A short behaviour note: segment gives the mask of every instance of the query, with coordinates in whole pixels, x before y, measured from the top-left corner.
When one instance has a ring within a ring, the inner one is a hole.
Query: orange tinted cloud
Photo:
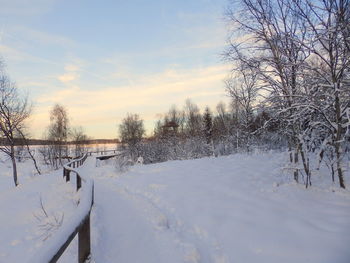
[[[159,73],[151,75],[132,76],[132,84],[125,86],[88,87],[81,85],[69,85],[69,82],[75,78],[67,76],[63,81],[67,87],[51,93],[45,93],[37,99],[38,105],[33,117],[40,127],[45,126],[41,123],[48,123],[49,116],[48,115],[47,105],[53,105],[56,103],[60,103],[66,106],[72,119],[72,124],[87,126],[99,125],[99,122],[110,123],[110,131],[107,131],[103,134],[95,134],[94,137],[110,137],[116,134],[116,124],[121,121],[127,112],[131,112],[140,114],[142,118],[149,122],[155,119],[157,113],[162,113],[167,111],[171,105],[175,104],[181,106],[184,102],[186,98],[190,98],[202,108],[206,105],[212,106],[224,98],[225,93],[222,80],[224,79],[227,73],[227,66],[222,65],[188,70],[169,69]],[[150,131],[153,127],[147,127]],[[42,109],[39,105],[43,105]]]

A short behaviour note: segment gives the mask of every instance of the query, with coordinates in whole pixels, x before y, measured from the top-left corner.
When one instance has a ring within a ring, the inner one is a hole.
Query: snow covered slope
[[[218,158],[209,158],[187,161],[175,161],[158,164],[132,167],[129,172],[118,176],[111,166],[100,167],[96,169],[95,179],[96,193],[95,201],[96,205],[93,214],[93,254],[96,262],[212,262],[216,263],[231,262],[283,262],[350,263],[350,196],[349,191],[331,187],[322,188],[315,186],[307,190],[303,186],[292,183],[284,183],[285,177],[280,167],[286,156],[282,154],[271,153],[258,155],[236,155]],[[313,179],[320,184],[328,180],[324,185],[330,185],[329,176],[325,177],[322,174]]]
[[[92,214],[92,249],[94,262],[99,263],[159,263],[197,262],[210,263],[244,262],[271,263],[305,262],[310,263],[350,263],[350,192],[331,185],[330,176],[321,171],[313,177],[314,186],[307,190],[301,185],[291,183],[290,176],[281,169],[286,160],[286,155],[279,153],[265,153],[253,155],[238,154],[226,157],[201,159],[186,161],[174,161],[158,164],[133,166],[127,173],[118,173],[113,164],[96,166],[95,159],[89,158],[80,171],[95,178],[95,203]],[[64,221],[72,214],[76,205],[76,198],[73,185],[63,182],[61,170],[50,175],[21,178],[23,184],[18,188],[1,186],[0,199],[0,262],[23,262],[39,248],[47,232],[42,233],[35,215],[42,216],[40,201],[41,195],[45,207],[50,214],[50,218],[42,223],[52,222],[55,213],[57,218],[64,213]],[[75,241],[60,261],[62,263],[77,262],[77,249]],[[1,182],[9,183],[10,179],[8,174]],[[349,172],[346,179],[350,188]]]
[[[0,263],[10,263],[23,262],[35,253],[50,236],[54,234],[56,230],[61,224],[63,220],[67,220],[75,211],[77,200],[74,187],[70,184],[65,183],[62,178],[62,171],[58,171],[44,176],[38,176],[27,178],[22,177],[22,184],[17,187],[11,181],[11,188],[3,190],[0,194]],[[7,186],[8,178],[2,182]]]

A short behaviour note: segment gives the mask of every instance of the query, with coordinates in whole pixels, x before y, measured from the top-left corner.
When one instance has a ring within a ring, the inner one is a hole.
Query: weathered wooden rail
[[[96,156],[96,160],[101,160],[99,161],[103,160],[106,160],[114,157],[121,156],[124,154],[121,152],[115,152],[112,154],[104,155]]]
[[[105,153],[111,152],[115,153],[118,151],[116,150],[102,150],[100,151],[92,151],[88,152],[89,157],[90,156],[94,153],[100,154],[103,155]]]
[[[82,177],[76,169],[84,163],[87,158],[88,154],[87,152],[83,157],[74,160],[63,166],[63,177],[69,182],[71,173],[76,173],[76,189],[81,191],[81,197],[75,214],[67,221],[62,223],[62,225],[52,237],[44,243],[42,248],[28,261],[31,263],[52,263],[57,261],[74,238],[78,233],[78,262],[83,263],[88,259],[91,254],[90,222],[90,215],[94,198],[94,184],[92,179],[88,177]],[[82,180],[84,184],[82,188]]]

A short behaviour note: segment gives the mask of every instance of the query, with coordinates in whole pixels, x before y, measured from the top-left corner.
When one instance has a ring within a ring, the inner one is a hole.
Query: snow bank
[[[118,173],[112,165],[97,167],[93,158],[87,160],[83,166],[76,170],[83,175],[93,177],[95,184],[95,199],[91,222],[92,252],[95,262],[111,263],[118,262],[137,262],[150,263],[159,262],[176,263],[180,262],[225,263],[231,262],[288,263],[302,262],[313,263],[350,263],[350,192],[331,185],[330,175],[325,170],[320,170],[313,178],[313,186],[306,190],[304,186],[293,183],[288,172],[282,168],[287,160],[287,156],[279,153],[267,153],[256,155],[248,155],[240,154],[217,158],[208,158],[186,161],[173,161],[159,164],[134,166],[126,173]],[[88,206],[80,205],[92,202],[84,192],[94,187],[87,182],[87,189],[83,184],[82,193],[77,195],[73,183],[64,183],[61,170],[45,176],[25,176],[21,170],[23,184],[18,187],[3,188],[0,192],[0,205],[2,213],[0,219],[0,262],[22,262],[30,257],[34,263],[46,259],[61,241],[60,237],[66,236],[77,222],[77,218],[86,213]],[[63,227],[52,233],[61,233],[55,237],[54,234],[43,243],[44,238],[35,215],[43,215],[40,206],[40,195],[51,219],[55,212],[64,216]],[[76,242],[59,262],[75,262],[77,255]],[[49,247],[48,254],[37,254],[44,245]],[[10,175],[0,177],[1,182],[9,182]],[[350,189],[349,171],[346,172],[346,180]],[[81,202],[77,208],[79,197]]]
[[[87,175],[80,172],[78,168],[73,168],[68,165],[75,162],[78,163],[81,161],[86,159],[86,155],[81,158],[73,161],[64,166],[64,168],[79,174],[83,182],[83,184],[79,191],[80,195],[79,204],[76,210],[69,220],[62,221],[63,223],[47,242],[46,241],[40,249],[29,259],[28,263],[45,263],[50,261],[53,257],[67,241],[69,238],[84,221],[87,216],[89,216],[91,207],[93,203],[94,185],[93,180]]]
[[[99,167],[95,176],[96,192],[96,209],[93,214],[94,238],[93,253],[96,262],[139,262],[140,258],[144,258],[143,262],[212,262],[216,263],[231,262],[271,262],[345,263],[350,262],[350,196],[349,191],[330,186],[330,176],[320,172],[314,179],[316,185],[307,190],[303,186],[291,183],[285,171],[281,168],[287,156],[276,153],[252,155],[239,154],[220,158],[209,158],[187,161],[174,161],[151,165],[141,165],[132,167],[128,173],[117,175],[112,166]]]
[[[0,193],[0,206],[1,210],[0,223],[0,262],[12,262],[10,263],[23,262],[29,258],[48,240],[53,236],[59,227],[61,218],[65,223],[75,211],[77,199],[74,187],[70,183],[66,183],[62,178],[62,171],[57,171],[43,176],[30,177],[22,180],[22,184],[16,188],[11,183],[11,188]],[[7,178],[2,178],[5,182],[7,185]],[[45,211],[41,208],[41,201]]]
[[[15,188],[12,179],[11,167],[5,162],[0,163],[0,183],[2,190],[0,193],[0,206],[2,213],[0,219],[0,262],[48,262],[61,246],[69,235],[87,214],[89,213],[92,201],[93,181],[88,177],[82,177],[83,186],[79,192],[76,192],[74,182],[75,177],[72,172],[71,178],[73,183],[66,183],[62,176],[62,169],[40,176],[33,176],[33,169],[31,161],[27,160],[28,161],[18,164],[19,169],[20,185]],[[73,252],[75,260],[77,257],[77,251]],[[63,262],[71,262],[71,258],[68,259]]]

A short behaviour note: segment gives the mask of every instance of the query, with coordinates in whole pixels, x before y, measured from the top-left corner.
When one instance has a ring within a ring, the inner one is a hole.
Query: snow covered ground
[[[66,183],[62,178],[62,169],[54,171],[49,167],[44,164],[38,150],[38,146],[32,146],[38,162],[38,164],[43,175],[39,176],[31,160],[27,159],[21,162],[17,162],[18,176],[20,185],[16,188],[14,185],[11,160],[0,151],[0,263],[9,263],[22,262],[32,256],[63,222],[68,220],[75,213],[79,197],[75,190],[75,186],[70,183]],[[91,151],[112,149],[115,148],[115,144],[103,144],[99,145],[91,145]],[[64,257],[69,259],[64,262],[71,262],[70,258],[72,254],[76,254],[76,244],[73,244],[73,248],[70,248]]]
[[[41,176],[20,175],[20,185],[15,189],[11,176],[1,174],[1,178],[0,183],[3,188],[0,193],[0,209],[1,213],[0,220],[0,263],[11,262],[23,262],[37,250],[42,244],[46,240],[50,237],[61,224],[63,220],[68,220],[70,216],[74,213],[78,200],[73,186],[62,181],[62,171],[57,171]],[[19,167],[25,167],[24,165]]]
[[[282,183],[287,181],[280,168],[286,156],[282,154],[264,154],[260,155],[235,155],[218,158],[209,158],[187,161],[175,161],[158,164],[132,167],[128,173],[116,176],[112,167],[98,167],[95,179],[96,191],[96,206],[94,212],[94,255],[96,262],[258,262],[318,262],[350,262],[350,198],[349,191],[343,191],[333,187],[321,188],[316,186],[306,191],[303,186],[292,183]],[[321,174],[314,180],[321,182],[329,179]]]
[[[128,263],[141,262],[145,263],[164,262],[211,262],[215,263],[236,262],[284,262],[346,263],[350,262],[350,192],[331,185],[329,176],[322,171],[313,177],[314,186],[307,190],[302,186],[291,183],[289,175],[281,169],[287,155],[279,153],[264,153],[253,155],[237,154],[232,156],[184,161],[174,161],[158,164],[132,166],[127,173],[118,173],[112,163],[95,167],[95,160],[91,157],[80,170],[93,176],[95,181],[95,203],[92,214],[92,249],[94,261],[104,263],[115,262]],[[64,184],[59,171],[48,176],[41,176],[26,180],[20,188],[7,190],[0,193],[0,208],[3,214],[0,218],[0,262],[21,262],[39,246],[42,238],[38,232],[38,225],[32,213],[40,211],[38,197],[40,192],[49,211],[60,211],[69,217],[76,204],[73,186]],[[76,244],[72,245],[60,262],[76,262]],[[349,172],[346,178],[350,188]],[[59,205],[56,210],[52,205]]]

